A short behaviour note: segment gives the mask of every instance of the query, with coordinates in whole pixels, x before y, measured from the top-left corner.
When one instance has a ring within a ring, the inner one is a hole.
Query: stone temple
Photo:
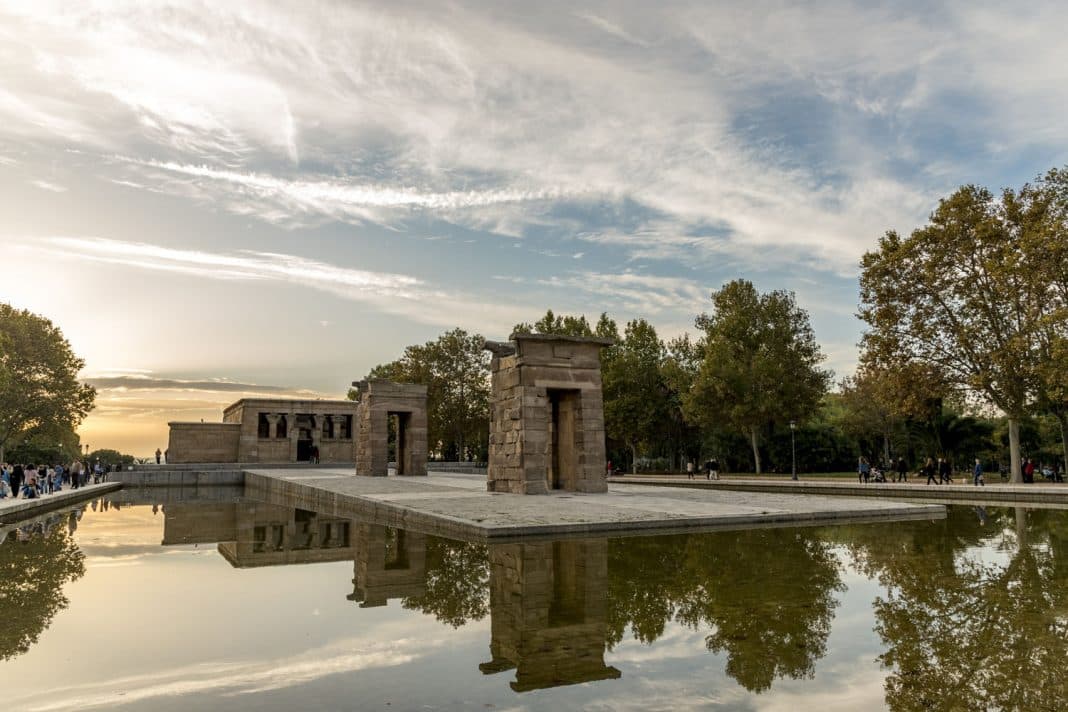
[[[509,342],[486,342],[485,348],[491,352],[491,396],[492,404],[487,487],[489,491],[522,494],[545,494],[552,490],[601,493],[607,491],[605,436],[599,351],[613,343],[612,339],[533,334],[515,334]]]
[[[358,404],[347,400],[242,399],[225,408],[222,423],[186,422],[169,422],[168,463],[289,463],[310,461],[317,448],[320,463],[352,463],[356,454],[353,433]]]

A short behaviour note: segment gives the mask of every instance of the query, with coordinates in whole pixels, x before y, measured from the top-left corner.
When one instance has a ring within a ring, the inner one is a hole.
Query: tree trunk
[[[1022,553],[1026,547],[1028,542],[1027,529],[1027,510],[1023,507],[1015,507],[1015,525],[1018,541],[1018,553]]]
[[[628,443],[632,455],[631,468],[631,473],[635,475],[637,474],[637,453],[636,444],[632,443]]]
[[[756,474],[761,474],[761,464],[759,451],[758,434],[756,428],[752,428],[750,432],[754,458]]]
[[[889,431],[884,429],[883,435],[884,464],[889,465],[890,463],[890,446]]]
[[[1022,483],[1021,453],[1020,448],[1019,421],[1016,417],[1010,416],[1008,419],[1008,423],[1010,454],[1010,461],[1011,483]]]

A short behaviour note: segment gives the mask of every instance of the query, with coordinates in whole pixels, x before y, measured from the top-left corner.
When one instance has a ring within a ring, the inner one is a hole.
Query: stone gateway
[[[491,414],[487,487],[489,491],[523,494],[545,494],[552,490],[607,492],[605,437],[599,351],[613,344],[612,339],[533,334],[514,334],[510,342],[486,342],[485,348],[491,352]]]
[[[358,433],[356,453],[356,475],[387,477],[389,461],[390,426],[392,421],[394,436],[396,474],[404,476],[425,476],[428,451],[427,390],[425,385],[397,383],[382,379],[372,379],[353,383],[359,392]]]

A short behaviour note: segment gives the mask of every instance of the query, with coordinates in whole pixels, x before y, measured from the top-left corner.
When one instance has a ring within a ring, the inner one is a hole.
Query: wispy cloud
[[[61,193],[67,192],[67,188],[63,186],[42,180],[33,180],[29,182],[36,187],[50,192]]]
[[[49,689],[47,699],[34,695],[15,701],[24,709],[40,712],[65,709],[89,709],[135,703],[149,703],[153,700],[198,694],[234,695],[267,692],[309,683],[332,675],[409,664],[445,643],[444,639],[430,640],[399,639],[388,643],[367,645],[366,641],[342,641],[286,659],[249,662],[213,661],[148,675],[111,678],[98,683],[69,687],[60,686]]]
[[[215,380],[191,380],[148,377],[150,376],[105,376],[85,378],[84,382],[99,389],[126,391],[165,390],[192,391],[204,391],[224,393],[257,393],[300,393],[299,389],[278,386],[251,384],[219,379]]]
[[[492,333],[506,331],[525,310],[522,306],[499,299],[488,303],[485,297],[442,288],[409,275],[353,269],[289,254],[249,251],[226,253],[169,248],[151,244],[92,237],[50,237],[41,239],[44,246],[36,248],[57,258],[85,260],[133,268],[174,273],[205,279],[271,282],[290,284],[326,292],[345,299],[367,303],[387,313],[401,315],[419,322],[447,326],[456,326],[458,322],[476,330],[484,329]]]

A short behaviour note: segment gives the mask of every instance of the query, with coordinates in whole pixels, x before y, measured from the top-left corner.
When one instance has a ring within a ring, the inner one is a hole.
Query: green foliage
[[[639,445],[652,441],[656,436],[669,410],[668,389],[661,372],[661,367],[664,357],[664,347],[651,324],[642,319],[628,322],[622,341],[605,353],[602,362],[605,425],[608,436],[622,441],[630,447],[635,459]]]
[[[823,358],[805,311],[797,306],[791,293],[780,290],[760,295],[751,283],[745,280],[735,280],[713,294],[713,313],[700,315],[695,324],[704,331],[703,356],[691,390],[684,400],[685,413],[692,421],[708,428],[731,428],[748,434],[752,442],[756,472],[761,471],[758,439],[762,428],[791,421],[802,422],[812,417],[827,389],[830,374],[818,367]]]
[[[840,528],[859,570],[879,581],[886,591],[875,600],[876,628],[885,648],[879,659],[889,673],[885,682],[886,706],[893,710],[941,709],[982,710],[1060,710],[1068,690],[1060,665],[1068,653],[1068,636],[1063,603],[1068,592],[1068,539],[1062,511],[951,507],[945,520]],[[999,555],[988,560],[968,552],[979,544],[998,549]]]
[[[648,644],[663,636],[667,623],[674,621],[696,630],[707,631],[706,646],[711,652],[726,654],[726,672],[746,689],[755,692],[767,691],[778,677],[798,679],[812,676],[816,662],[824,656],[836,605],[835,595],[843,589],[838,562],[830,545],[811,529],[767,529],[717,534],[610,540],[608,568],[608,641],[610,648],[621,642],[628,628],[634,638]]]
[[[96,391],[76,379],[85,362],[75,356],[63,335],[49,320],[25,310],[18,310],[7,304],[0,304],[0,450],[15,445],[37,432],[72,431],[92,408]]]
[[[1037,399],[1041,408],[1055,413],[1062,404],[1068,418],[1068,402],[1062,402],[1062,369],[1055,365],[1068,327],[1068,175],[1056,170],[1017,191],[1005,190],[1000,197],[974,185],[965,186],[941,201],[926,225],[905,238],[891,231],[862,260],[860,315],[870,327],[863,340],[866,361],[878,367],[894,368],[918,364],[936,374],[943,382],[1003,411],[1010,419],[1010,446],[1014,481],[1019,481],[1019,445],[1014,425],[1027,411],[1029,403]]]
[[[99,460],[100,464],[124,465],[131,465],[135,463],[137,459],[133,456],[111,449],[99,449],[91,452],[87,458],[87,462],[94,463]]]
[[[426,576],[424,593],[417,597],[404,598],[403,608],[422,611],[457,629],[470,621],[482,620],[489,612],[489,563],[487,547],[481,544],[430,537],[427,541]]]
[[[422,384],[428,386],[428,436],[432,451],[435,445],[446,460],[462,459],[467,450],[477,459],[484,460],[488,441],[489,415],[489,354],[483,348],[484,338],[457,328],[443,334],[436,340],[406,348],[403,356],[396,361],[376,366],[366,378],[383,378],[398,382]],[[356,395],[350,391],[349,398]]]
[[[513,334],[532,334],[530,333],[583,337],[597,336],[597,337],[618,339],[618,330],[615,322],[608,317],[606,313],[602,313],[595,327],[591,327],[585,315],[556,315],[550,308],[542,318],[533,323],[522,322],[513,327]]]
[[[70,605],[62,587],[84,575],[84,556],[65,527],[60,524],[44,535],[31,535],[27,541],[17,541],[15,532],[8,533],[6,541],[0,541],[0,611],[5,612],[0,617],[0,660],[10,659],[26,652],[35,643],[57,613]]]

